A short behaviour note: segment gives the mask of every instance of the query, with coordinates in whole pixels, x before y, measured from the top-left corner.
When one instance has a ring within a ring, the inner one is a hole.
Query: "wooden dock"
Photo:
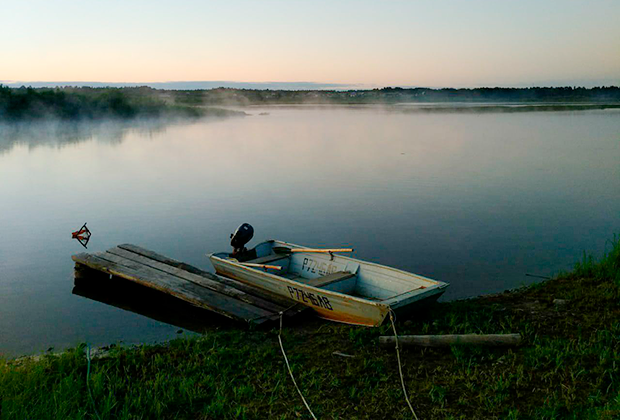
[[[125,279],[170,295],[199,307],[212,311],[232,319],[259,324],[278,319],[280,311],[285,311],[286,316],[292,316],[302,311],[304,307],[291,300],[275,295],[232,279],[210,273],[185,263],[167,257],[135,245],[123,244],[103,252],[95,253],[82,253],[71,256],[76,264],[76,271],[93,270]]]

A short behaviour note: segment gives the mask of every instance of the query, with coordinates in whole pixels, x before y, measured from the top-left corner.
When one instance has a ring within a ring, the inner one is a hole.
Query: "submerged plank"
[[[239,300],[177,277],[112,254],[100,253],[96,255],[82,253],[71,257],[75,262],[106,273],[121,277],[177,297],[189,302],[196,306],[211,310],[233,319],[252,321],[256,323],[261,323],[273,318],[274,313]]]

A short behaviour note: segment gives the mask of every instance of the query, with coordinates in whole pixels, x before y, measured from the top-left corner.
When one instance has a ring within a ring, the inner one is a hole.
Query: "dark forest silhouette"
[[[537,104],[537,110],[559,110],[557,104],[570,104],[572,110],[593,108],[582,104],[593,104],[595,108],[620,107],[620,87],[611,86],[590,88],[574,87],[490,88],[459,89],[401,88],[389,88],[366,90],[263,90],[220,88],[207,90],[159,90],[147,87],[107,88],[72,87],[56,88],[34,88],[30,87],[12,88],[0,85],[0,119],[13,120],[56,118],[65,120],[113,118],[126,119],[167,116],[199,117],[207,115],[223,116],[231,112],[222,109],[204,108],[204,106],[290,104],[354,104],[447,103],[496,104],[504,103]],[[488,107],[489,112],[498,108]],[[550,105],[546,108],[539,105]]]

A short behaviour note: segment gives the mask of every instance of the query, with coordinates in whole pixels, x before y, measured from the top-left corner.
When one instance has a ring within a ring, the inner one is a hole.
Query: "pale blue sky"
[[[562,84],[620,84],[620,1],[535,1],[531,0],[511,1],[363,1],[251,1],[247,0],[209,1],[105,0],[60,1],[40,0],[16,1],[1,0],[3,21],[0,27],[0,80],[41,81],[161,82],[170,81],[213,80],[339,83],[374,86],[399,85],[437,86],[524,85],[547,83]]]

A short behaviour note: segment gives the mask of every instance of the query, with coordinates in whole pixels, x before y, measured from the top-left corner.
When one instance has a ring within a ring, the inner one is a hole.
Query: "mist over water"
[[[602,252],[608,239],[620,229],[620,111],[474,113],[410,112],[377,107],[288,107],[244,108],[250,117],[168,124],[151,122],[62,125],[0,125],[0,353],[11,355],[40,352],[51,346],[59,349],[86,341],[96,346],[115,342],[136,343],[174,338],[178,327],[73,294],[73,263],[70,256],[83,250],[69,235],[86,221],[93,233],[88,251],[101,251],[121,243],[134,243],[211,271],[205,253],[229,249],[229,235],[242,221],[252,223],[256,232],[252,244],[274,238],[309,246],[355,247],[354,256],[451,283],[444,299],[456,299],[513,288],[531,281],[524,273],[547,276],[571,267],[583,250]]]

